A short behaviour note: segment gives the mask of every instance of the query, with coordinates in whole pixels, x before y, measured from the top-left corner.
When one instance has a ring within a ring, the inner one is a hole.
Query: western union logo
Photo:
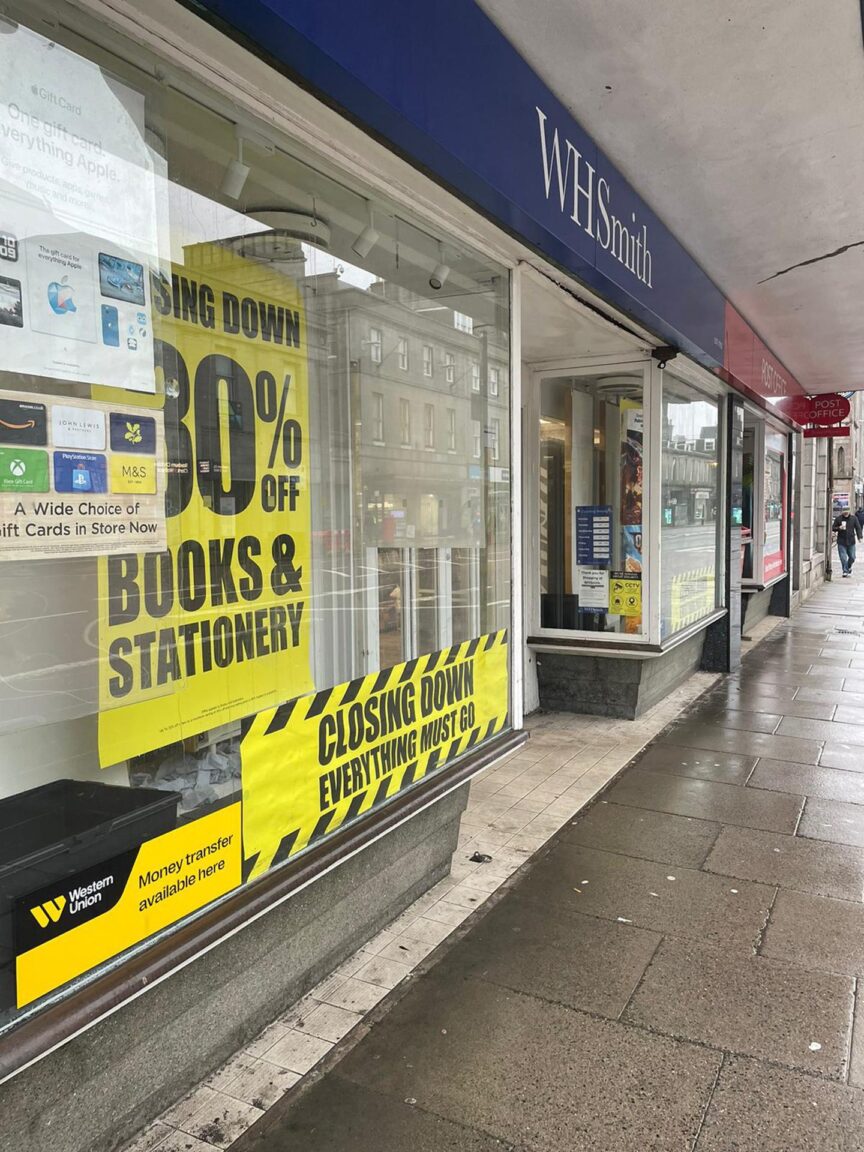
[[[31,908],[30,911],[39,926],[44,929],[48,927],[50,923],[57,923],[66,906],[66,897],[59,896],[55,898],[47,901],[41,905]]]

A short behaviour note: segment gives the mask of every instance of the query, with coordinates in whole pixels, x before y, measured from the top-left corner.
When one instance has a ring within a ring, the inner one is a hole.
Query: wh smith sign
[[[473,0],[436,0],[432,3],[407,3],[401,0],[207,0],[185,0],[196,11],[204,10],[257,46],[261,54],[296,77],[497,222],[656,333],[710,367],[740,379],[724,357],[728,305],[721,292]],[[759,375],[740,382],[759,395],[791,395],[802,390],[739,316],[750,337],[743,352],[749,367],[760,350],[787,387],[782,391],[763,391]]]

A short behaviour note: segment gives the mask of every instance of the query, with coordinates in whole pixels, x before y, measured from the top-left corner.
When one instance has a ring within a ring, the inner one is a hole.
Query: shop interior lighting
[[[362,259],[367,257],[380,238],[380,234],[374,227],[373,211],[370,203],[366,200],[367,218],[367,223],[353,243],[352,248]]]
[[[450,274],[450,267],[444,263],[443,256],[443,247],[439,241],[438,248],[438,261],[435,266],[430,277],[429,282],[430,287],[436,290],[440,290],[443,286]]]
[[[234,200],[239,200],[251,170],[249,166],[245,164],[243,154],[244,138],[238,131],[237,136],[237,157],[231,160],[223,176],[220,188],[223,195]]]

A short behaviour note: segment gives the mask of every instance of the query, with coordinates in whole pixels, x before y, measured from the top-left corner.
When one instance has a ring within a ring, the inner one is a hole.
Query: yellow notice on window
[[[309,602],[311,543],[308,443],[308,392],[305,312],[295,281],[264,266],[244,260],[217,244],[188,248],[186,264],[174,268],[172,279],[153,279],[157,369],[164,387],[167,455],[167,551],[139,556],[117,552],[99,560],[99,758],[103,767],[272,707],[311,690]],[[128,470],[122,457],[111,471],[112,489],[129,493],[144,491],[150,477]]]
[[[641,578],[628,573],[614,573],[610,575],[609,588],[609,613],[626,617],[640,617],[642,610],[642,589]]]
[[[17,1004],[20,1008],[95,967],[231,891],[241,883],[240,804],[236,803],[141,844],[140,848],[124,853],[20,899],[15,908]]]
[[[504,728],[508,709],[507,632],[501,630],[288,703],[256,717],[241,746],[242,763],[244,855],[252,878],[307,847],[344,824],[393,798],[396,794]]]

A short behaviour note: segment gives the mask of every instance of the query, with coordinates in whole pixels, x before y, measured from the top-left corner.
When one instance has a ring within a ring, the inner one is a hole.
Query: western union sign
[[[397,793],[504,728],[507,717],[507,632],[497,631],[287,703],[257,715],[242,744],[243,834],[247,873],[251,878],[297,853],[344,824],[393,798]]]

